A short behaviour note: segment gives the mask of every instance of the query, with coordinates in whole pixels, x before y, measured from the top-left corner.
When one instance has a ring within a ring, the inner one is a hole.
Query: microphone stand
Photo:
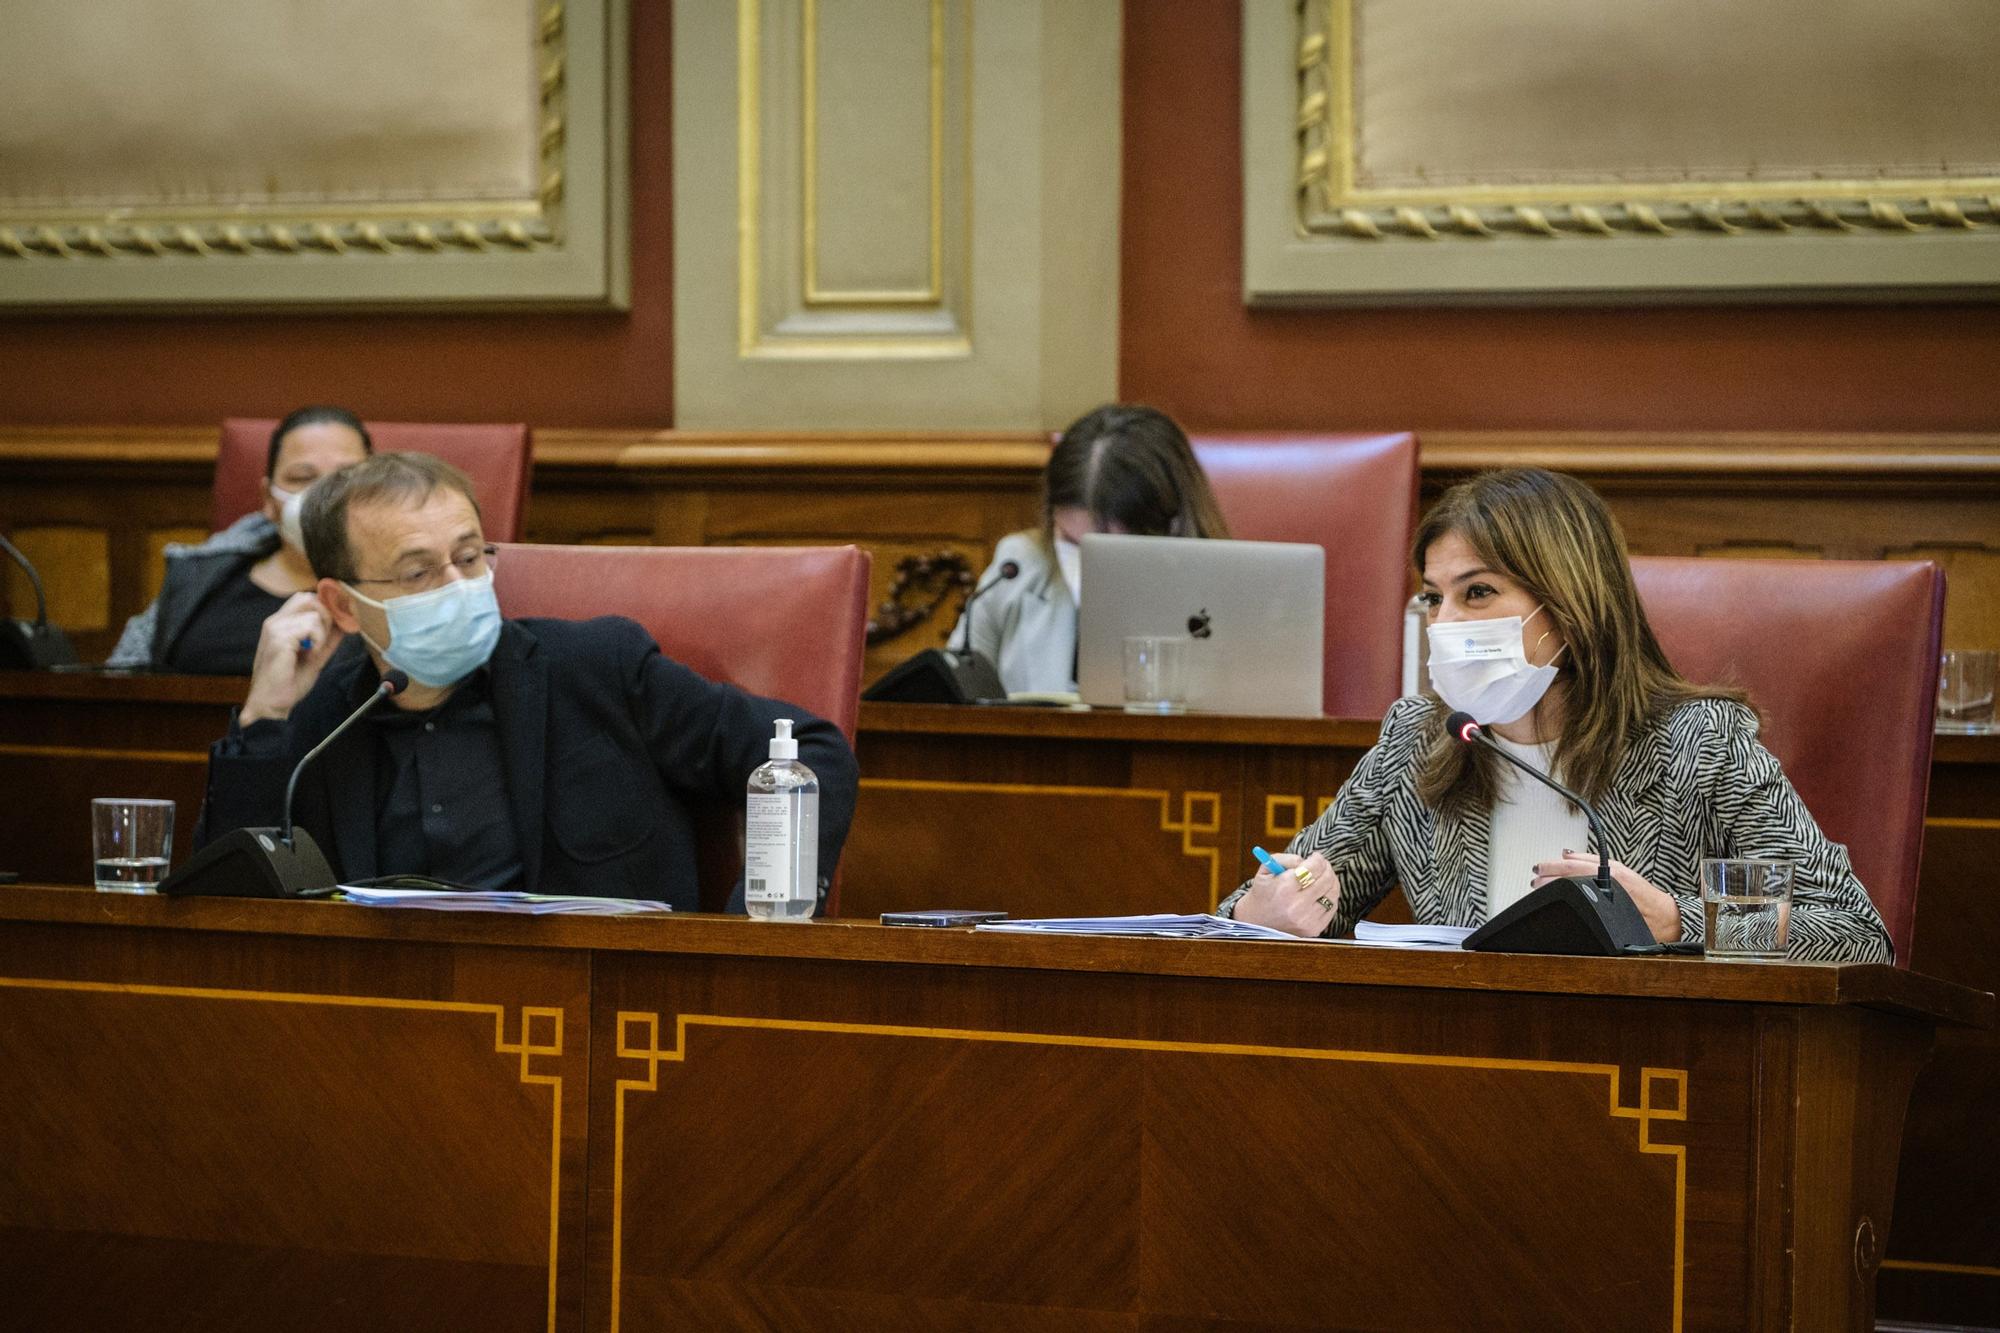
[[[1462,744],[1481,744],[1523,773],[1565,797],[1583,813],[1598,850],[1598,866],[1594,878],[1556,877],[1488,920],[1463,942],[1467,950],[1522,953],[1611,956],[1664,953],[1630,896],[1611,874],[1608,844],[1597,811],[1578,794],[1498,745],[1470,715],[1457,711],[1446,720],[1446,727]]]
[[[407,674],[391,669],[365,701],[296,763],[287,782],[281,827],[275,828],[236,828],[216,838],[158,886],[160,894],[276,898],[315,897],[330,894],[337,886],[338,878],[308,832],[293,825],[292,808],[299,775],[321,752],[382,700],[400,693],[409,685]]]
[[[46,669],[77,664],[76,653],[61,630],[49,624],[43,583],[32,562],[4,535],[0,535],[0,549],[25,572],[35,593],[37,617],[32,621],[16,618],[0,620],[0,668]]]

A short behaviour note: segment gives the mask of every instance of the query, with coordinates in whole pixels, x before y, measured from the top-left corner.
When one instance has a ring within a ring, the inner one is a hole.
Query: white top
[[[1502,765],[1499,793],[1492,813],[1487,865],[1486,907],[1488,920],[1528,893],[1535,863],[1559,857],[1566,848],[1583,854],[1588,845],[1588,824],[1581,812],[1571,809],[1563,797],[1508,765]],[[1544,773],[1552,773],[1553,744],[1518,744],[1488,731],[1493,740],[1511,754]]]
[[[991,589],[971,603],[947,642],[955,650],[970,647],[994,663],[1004,687],[1010,692],[1074,693],[1077,646],[1077,607],[1052,555],[1036,531],[1009,534],[997,545],[992,562],[976,586]],[[1020,571],[1012,581],[1002,581],[999,571],[1008,560],[1016,561]]]

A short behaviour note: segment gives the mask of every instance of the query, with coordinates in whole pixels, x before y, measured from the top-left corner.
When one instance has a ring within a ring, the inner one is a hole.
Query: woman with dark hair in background
[[[304,491],[321,476],[359,462],[372,452],[372,443],[360,418],[338,406],[307,406],[288,414],[272,432],[260,507],[198,545],[168,545],[163,585],[153,605],[130,619],[106,665],[191,674],[249,675],[263,621],[296,593],[317,586],[303,549],[297,516]]]
[[[1220,913],[1303,936],[1340,935],[1400,883],[1419,923],[1476,927],[1552,877],[1593,875],[1598,861],[1581,812],[1484,749],[1461,744],[1443,725],[1450,711],[1466,711],[1516,757],[1571,787],[1599,809],[1614,860],[1610,868],[1660,943],[1704,938],[1698,867],[1704,857],[1770,857],[1796,865],[1787,950],[1793,958],[1887,962],[1891,940],[1842,847],[1826,837],[1758,736],[1759,720],[1738,691],[1690,684],[1673,669],[1645,618],[1618,523],[1595,493],[1575,479],[1535,468],[1486,473],[1451,488],[1419,525],[1412,551],[1430,618],[1432,694],[1403,697],[1389,708],[1377,744],[1364,755],[1328,810],[1293,840],[1281,876],[1259,873],[1220,906]]]
[[[1064,693],[1076,690],[1077,614],[1081,590],[1080,538],[1089,533],[1227,538],[1227,525],[1186,435],[1170,417],[1149,407],[1108,404],[1079,419],[1064,432],[1045,466],[1041,527],[1003,537],[974,594],[978,598],[953,632],[949,645],[956,650],[972,649],[996,664],[1003,684],[1010,693]],[[1007,580],[1001,571],[1011,562],[1019,572]]]

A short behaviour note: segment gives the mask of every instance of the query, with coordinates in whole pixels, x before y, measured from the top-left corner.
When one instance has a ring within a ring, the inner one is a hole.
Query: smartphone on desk
[[[969,927],[984,922],[1003,920],[1009,915],[1006,911],[984,910],[933,909],[916,911],[886,912],[881,914],[880,923],[884,925],[947,928]]]

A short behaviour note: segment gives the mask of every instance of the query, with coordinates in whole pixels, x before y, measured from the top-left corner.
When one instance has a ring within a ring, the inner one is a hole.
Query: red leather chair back
[[[649,630],[666,654],[709,678],[798,705],[838,725],[851,743],[855,737],[868,610],[869,555],[856,547],[646,547],[516,545],[504,547],[495,568],[495,588],[504,613],[510,617],[540,616],[581,619],[610,614],[627,616]],[[701,902],[711,910],[720,910],[741,869],[740,802],[700,812]],[[838,878],[828,893],[827,914],[837,909]]]
[[[530,436],[525,424],[455,424],[380,422],[366,422],[375,449],[387,452],[422,452],[432,454],[465,472],[473,483],[487,537],[496,542],[518,541],[529,486]],[[230,419],[222,424],[212,503],[212,528],[218,531],[258,506],[261,498],[259,484],[265,475],[270,435],[277,419]]]
[[[1401,691],[1402,616],[1411,592],[1409,555],[1418,505],[1418,445],[1414,434],[1345,435],[1289,432],[1200,436],[1192,442],[1235,538],[1317,544],[1326,548],[1323,711],[1329,716],[1379,719]]]
[[[1761,736],[1827,835],[1848,847],[1854,869],[1886,922],[1900,964],[1907,961],[1914,917],[1932,747],[1944,592],[1944,574],[1931,562],[1764,560],[1635,557],[1632,567],[1646,613],[1670,661],[1688,680],[1743,687],[1766,718]]]

